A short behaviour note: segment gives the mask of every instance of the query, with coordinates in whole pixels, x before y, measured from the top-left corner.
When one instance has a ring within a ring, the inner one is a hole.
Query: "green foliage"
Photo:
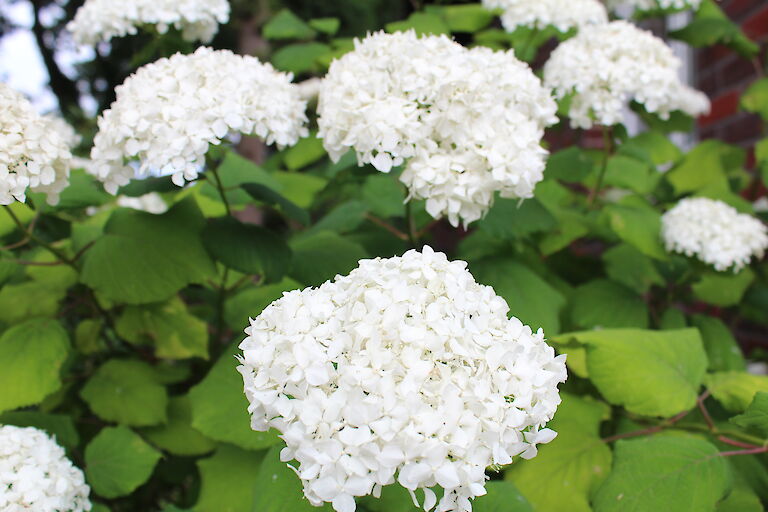
[[[263,460],[256,474],[256,488],[264,490],[255,496],[252,510],[267,512],[313,512],[318,511],[331,512],[332,508],[328,505],[318,509],[310,504],[302,495],[301,484],[293,472],[285,463],[281,463],[279,458],[280,446],[274,446],[263,456]]]
[[[250,452],[234,446],[221,444],[212,457],[199,460],[197,464],[201,475],[201,485],[200,496],[195,507],[196,512],[249,512],[263,509],[254,509],[251,505],[256,497],[264,493],[261,486],[254,485],[264,456],[263,452]]]

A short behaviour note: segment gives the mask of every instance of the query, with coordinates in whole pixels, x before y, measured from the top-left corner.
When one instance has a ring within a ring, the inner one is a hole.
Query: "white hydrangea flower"
[[[168,211],[168,206],[159,193],[155,192],[151,192],[138,197],[119,196],[116,201],[118,206],[146,212],[154,214],[162,214]]]
[[[218,25],[229,21],[230,7],[228,0],[87,0],[76,12],[75,18],[67,26],[77,44],[93,46],[102,41],[107,41],[113,38],[136,34],[140,25],[153,25],[159,33],[165,33],[171,25],[182,31],[183,38],[189,41],[209,42],[218,31]]]
[[[753,257],[760,259],[768,248],[768,228],[758,219],[746,214],[741,214],[734,208],[721,201],[705,198],[685,198],[662,216],[662,237],[668,251],[681,253],[690,257],[695,256],[705,263],[713,265],[717,271],[724,271],[732,267],[735,273],[747,265]]]
[[[647,111],[655,113],[666,119],[672,111],[680,110],[694,117],[709,112],[710,102],[704,94],[683,84],[678,75],[681,62],[663,40],[625,21],[615,21],[607,24],[584,27],[575,37],[564,42],[555,49],[544,68],[545,83],[554,90],[559,99],[572,95],[569,115],[573,126],[583,128],[591,128],[594,122],[608,127],[623,121],[625,105],[632,99],[644,105]]]
[[[606,23],[608,19],[607,11],[602,3],[598,0],[483,0],[482,4],[489,9],[502,9],[501,20],[503,27],[508,31],[512,33],[519,25],[542,29],[552,25],[562,32],[585,25],[599,23]]]
[[[318,105],[319,134],[332,160],[337,160],[351,148],[355,150],[360,165],[370,163],[381,172],[389,172],[393,167],[407,163],[400,178],[410,191],[410,198],[425,199],[427,211],[435,218],[445,215],[455,227],[462,220],[465,225],[482,217],[492,204],[495,191],[503,197],[532,198],[534,186],[542,179],[547,152],[540,145],[545,126],[556,122],[556,105],[550,94],[526,64],[517,60],[512,52],[497,52],[481,47],[468,49],[444,36],[417,37],[413,31],[392,34],[376,33],[355,42],[356,49],[333,62],[322,84]]]
[[[307,135],[306,101],[302,100],[290,74],[277,72],[270,64],[261,62],[254,57],[237,55],[227,50],[214,50],[203,47],[190,55],[177,54],[167,59],[162,59],[141,68],[116,89],[116,101],[98,119],[99,128],[91,154],[92,164],[86,169],[106,184],[104,189],[114,194],[120,186],[127,184],[136,174],[147,175],[152,171],[173,175],[173,182],[180,186],[187,180],[195,179],[202,167],[210,144],[218,144],[231,132],[255,135],[281,147],[295,144],[300,137]],[[142,163],[138,170],[125,162],[135,158]]]
[[[401,257],[361,261],[358,268],[318,287],[288,292],[252,320],[242,344],[241,372],[254,430],[278,429],[286,443],[280,459],[298,461],[297,473],[303,483],[305,495],[314,506],[330,501],[337,512],[354,512],[354,496],[379,495],[383,486],[398,483],[408,491],[425,490],[424,510],[433,509],[437,499],[430,487],[441,486],[445,491],[436,511],[471,511],[470,499],[485,494],[486,467],[511,463],[513,457],[532,458],[537,454],[537,444],[550,442],[556,434],[543,426],[552,418],[560,401],[557,385],[566,379],[565,355],[556,356],[540,329],[536,334],[516,318],[507,318],[508,306],[490,287],[477,284],[462,261],[453,261],[425,246],[422,252],[411,250]]]
[[[702,0],[606,0],[607,8],[614,9],[625,6],[638,10],[644,11],[656,9],[687,9],[685,8],[698,9]]]
[[[89,498],[90,488],[85,482],[83,472],[67,459],[63,448],[44,432],[35,428],[23,428],[5,425],[0,427],[0,509],[4,512],[79,512],[92,510]]]
[[[47,194],[47,199],[50,204],[57,204],[60,192],[67,186],[72,159],[71,149],[78,141],[73,129],[62,120],[52,117],[39,115],[29,101],[22,95],[0,82],[0,204],[7,205],[15,201],[25,202],[27,189]]]

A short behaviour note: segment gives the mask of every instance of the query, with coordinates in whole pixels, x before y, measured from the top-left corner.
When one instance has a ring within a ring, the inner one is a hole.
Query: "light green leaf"
[[[269,492],[269,487],[259,488],[254,485],[264,456],[263,452],[255,453],[222,443],[211,458],[202,459],[197,462],[202,481],[199,499],[195,507],[195,512],[249,512],[253,511],[252,504],[258,494]]]
[[[105,420],[133,426],[150,426],[165,423],[168,398],[166,389],[157,382],[154,369],[146,363],[135,360],[111,359],[102,365],[89,379],[81,390],[80,395],[96,415]]]
[[[494,16],[493,12],[480,5],[482,4],[475,4],[457,5],[445,6],[441,11],[444,20],[451,32],[458,32],[473,33],[485,27],[490,23]]]
[[[405,215],[405,195],[402,186],[390,174],[375,174],[367,178],[362,188],[362,193],[363,199],[373,214],[377,215],[384,218],[393,217],[401,217]]]
[[[743,94],[741,98],[741,105],[745,110],[759,114],[765,122],[768,122],[768,78],[763,78],[752,83],[748,89]]]
[[[472,510],[475,512],[534,512],[534,509],[528,501],[511,482],[495,480],[485,483],[487,494],[477,498],[473,501]]]
[[[648,309],[641,297],[631,290],[619,284],[603,279],[597,279],[577,288],[570,299],[571,305],[571,320],[573,324],[583,328],[597,328],[630,327],[646,328],[648,324]]]
[[[718,448],[707,442],[693,437],[671,436],[656,436],[632,440],[621,440],[616,444],[613,470],[594,498],[594,512],[655,512],[662,510],[681,512],[695,512],[714,511],[716,503],[729,492],[731,484],[730,470],[724,458],[718,456]]]
[[[758,496],[747,484],[740,480],[735,480],[733,489],[726,499],[718,503],[716,509],[717,512],[764,512],[764,509]]]
[[[103,320],[99,319],[86,319],[77,324],[75,331],[75,346],[78,352],[87,355],[94,354],[106,350],[107,346],[102,336],[102,332],[104,324]]]
[[[601,256],[605,263],[606,272],[611,279],[626,286],[638,293],[645,293],[654,285],[663,286],[665,282],[652,260],[631,245],[625,244],[620,244],[609,249]]]
[[[558,432],[558,436],[547,445],[539,446],[539,453],[534,459],[519,462],[511,466],[504,477],[514,482],[523,494],[531,503],[533,510],[548,511],[590,512],[589,497],[602,483],[610,471],[611,452],[608,446],[598,437],[599,425],[610,413],[606,404],[591,399],[563,393],[563,402],[550,426]]]
[[[70,350],[70,343],[67,333],[61,325],[54,320],[42,319],[34,319],[12,327],[4,332],[0,338],[0,403],[0,412],[39,403],[47,396],[59,390],[62,384],[60,372]]]
[[[240,332],[247,327],[249,318],[254,318],[259,315],[265,307],[282,296],[283,292],[300,288],[302,287],[299,283],[289,278],[286,278],[278,283],[256,287],[250,287],[226,301],[225,317],[227,325],[237,332]]]
[[[480,283],[492,286],[497,293],[506,300],[510,308],[510,315],[517,317],[535,331],[539,328],[543,328],[546,335],[551,336],[560,332],[560,311],[565,304],[565,298],[557,290],[528,268],[520,263],[508,258],[490,258],[475,262],[471,266],[471,270],[476,280]]]
[[[615,155],[609,159],[606,170],[605,179],[605,184],[612,186],[631,190],[640,194],[649,194],[655,187],[662,176],[656,170],[651,168],[648,163],[629,156],[619,155]]]
[[[301,283],[310,286],[316,286],[338,275],[345,275],[357,266],[359,261],[368,257],[366,251],[358,244],[329,231],[322,231],[290,242],[294,253],[293,265],[289,275]]]
[[[239,186],[248,183],[254,183],[263,185],[271,189],[279,192],[281,188],[280,183],[268,172],[254,163],[254,162],[243,157],[232,151],[228,151],[217,170],[223,186],[225,189]]]
[[[86,471],[87,481],[95,493],[106,498],[114,498],[128,495],[148,480],[161,454],[145,442],[136,434],[125,426],[103,428],[87,446],[85,451]]]
[[[315,32],[310,26],[288,9],[282,9],[270,19],[268,23],[262,28],[262,34],[265,38],[274,40],[293,39],[309,39],[315,36]]]
[[[25,271],[28,276],[35,281],[47,285],[51,289],[66,290],[78,282],[78,276],[76,271],[71,267],[67,265],[55,265],[53,266],[27,266]],[[53,263],[59,261],[54,255],[47,251],[40,250],[30,259],[35,262],[40,263]]]
[[[661,243],[660,237],[661,227],[661,215],[652,208],[628,205],[611,204],[606,210],[611,228],[623,241],[632,245],[645,254],[653,258],[663,260],[667,259],[667,255]]]
[[[69,176],[69,182],[67,186],[60,195],[59,201],[55,208],[58,210],[84,208],[90,206],[100,206],[112,200],[111,196],[103,190],[103,186],[97,182],[95,178],[81,169],[74,169]]]
[[[183,359],[193,357],[208,358],[208,333],[207,324],[187,311],[186,305],[177,297],[165,303],[139,306],[127,306],[116,322],[117,333],[128,342],[138,345],[153,345],[157,357],[171,359]]]
[[[80,438],[78,433],[72,416],[64,414],[53,414],[30,411],[18,411],[16,412],[6,412],[0,416],[0,425],[13,425],[21,427],[33,427],[44,431],[55,438],[58,444],[68,449],[73,449],[77,447]]]
[[[305,209],[310,207],[314,201],[316,194],[325,188],[327,181],[320,177],[304,173],[288,172],[274,172],[273,176],[281,186],[277,189],[284,197],[298,206]]]
[[[401,31],[407,31],[411,29],[415,30],[417,35],[423,35],[430,34],[437,35],[450,33],[450,29],[443,19],[439,15],[421,12],[414,12],[405,20],[386,24],[386,30],[391,33]]]
[[[200,455],[211,452],[216,447],[215,443],[193,428],[191,424],[192,416],[191,404],[188,396],[172,397],[168,403],[167,414],[168,420],[166,424],[161,426],[144,428],[140,431],[146,439],[155,446],[175,455],[187,456]]]
[[[647,155],[650,160],[656,165],[666,164],[678,160],[682,155],[682,151],[666,136],[660,132],[652,131],[647,131],[635,136],[620,146],[618,153],[634,153],[640,151]]]
[[[287,168],[291,170],[296,170],[301,169],[321,159],[326,153],[324,149],[322,140],[317,137],[316,134],[311,134],[310,136],[299,140],[297,144],[286,150],[284,154],[284,162]]]
[[[17,324],[27,319],[45,317],[54,317],[58,311],[60,302],[66,294],[65,290],[51,286],[47,284],[34,281],[30,281],[17,284],[5,284],[0,291],[0,322],[7,325]]]
[[[265,185],[257,183],[245,183],[242,187],[250,196],[257,200],[267,204],[279,206],[284,215],[306,226],[310,223],[310,216],[308,212],[287,199],[277,192]]]
[[[730,421],[740,427],[750,430],[754,430],[764,437],[768,438],[768,392],[762,391],[758,391],[754,396],[754,398],[743,414],[731,418]]]
[[[202,381],[190,390],[189,395],[192,411],[192,427],[213,440],[231,443],[248,450],[259,450],[270,446],[279,440],[273,432],[255,432],[250,427],[250,415],[248,411],[248,402],[243,391],[243,380],[236,368],[238,363],[234,356],[237,351],[237,345],[233,344],[227,349]]]
[[[317,42],[307,42],[288,45],[274,52],[271,58],[271,61],[275,68],[279,70],[296,74],[319,72],[322,67],[319,60],[322,56],[326,55],[331,51],[331,47],[325,44]],[[288,164],[289,169],[297,169],[303,166],[303,164],[293,168],[292,164]],[[288,161],[288,156],[295,146],[286,152],[286,164]],[[320,157],[325,154],[323,150]],[[298,157],[303,159],[303,156]],[[320,148],[322,151],[322,144]]]
[[[755,274],[750,268],[746,267],[736,274],[729,272],[717,272],[711,271],[704,273],[699,281],[693,284],[692,288],[695,298],[713,305],[726,307],[739,304],[746,291],[755,279]]]
[[[744,371],[746,366],[742,352],[736,340],[728,328],[720,319],[703,315],[694,315],[691,320],[694,327],[699,329],[709,361],[709,370],[714,371],[727,371],[731,370]]]
[[[367,207],[362,201],[352,200],[339,204],[335,207],[307,231],[307,233],[315,233],[326,230],[336,232],[340,234],[346,233],[354,230],[364,222],[367,211]]]
[[[340,21],[338,18],[330,17],[324,18],[317,18],[309,20],[308,25],[318,31],[331,36],[335,35],[340,27]]]
[[[14,202],[7,206],[19,220],[22,224],[27,225],[35,216],[35,212],[25,204],[17,202]],[[3,212],[0,216],[0,237],[8,235],[18,229],[18,227],[7,212]]]
[[[264,457],[256,479],[256,486],[261,492],[256,493],[252,511],[257,512],[331,512],[332,508],[328,503],[320,508],[313,507],[304,497],[301,482],[296,474],[288,467],[286,463],[280,462],[279,454],[282,446],[273,446]]]
[[[654,331],[634,329],[613,329],[609,330],[580,332],[561,336],[560,340],[568,336],[587,346],[587,364],[589,377],[608,402],[625,407],[630,412],[646,416],[669,417],[694,407],[707,365],[706,355],[697,329]]]
[[[105,228],[105,232],[85,254],[81,280],[106,298],[119,303],[137,304],[164,301],[189,284],[203,282],[208,278],[215,275],[215,267],[200,240],[200,233],[204,225],[204,219],[193,199],[187,199],[177,204],[164,215],[154,215],[143,212],[122,209],[114,212]]]
[[[753,400],[758,392],[768,392],[768,377],[760,375],[753,375],[745,372],[731,371],[726,372],[718,372],[707,375],[705,379],[705,385],[715,399],[719,402],[729,411],[739,413],[745,411]]]
[[[673,187],[677,195],[689,192],[694,192],[707,187],[714,189],[729,190],[725,163],[731,148],[726,144],[717,140],[709,140],[701,143],[687,154],[680,163],[666,174],[666,178]]]
[[[291,252],[287,244],[281,237],[262,227],[251,224],[245,224],[231,217],[210,219],[202,234],[202,240],[207,250],[219,261],[230,268],[246,274],[261,275],[266,282],[275,282],[281,279],[290,266]]]

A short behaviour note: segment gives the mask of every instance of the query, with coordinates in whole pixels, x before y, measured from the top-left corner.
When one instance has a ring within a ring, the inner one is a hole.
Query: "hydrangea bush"
[[[690,11],[690,25],[668,35],[697,47],[720,45],[754,63],[755,79],[740,99],[742,110],[768,124],[768,82],[758,48],[712,1],[489,0],[481,2],[389,2],[390,10],[361,3],[286,2],[286,6],[209,0],[112,2],[87,0],[67,23],[73,43],[94,46],[102,62],[126,40],[136,45],[109,107],[86,121],[71,112],[39,113],[24,95],[0,83],[0,503],[0,512],[192,512],[478,512],[761,511],[768,502],[768,207],[768,138],[749,147],[696,138],[696,117],[708,114],[709,99],[680,78],[681,61],[646,20]]]

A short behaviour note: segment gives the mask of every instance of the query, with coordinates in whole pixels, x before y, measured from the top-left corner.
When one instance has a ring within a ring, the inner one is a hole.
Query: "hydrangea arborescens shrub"
[[[608,15],[604,5],[598,0],[483,0],[483,5],[489,9],[502,9],[501,22],[506,30],[512,32],[519,26],[524,26],[541,29],[552,26],[563,32],[589,24],[606,23],[608,19]]]
[[[64,450],[56,441],[44,432],[35,428],[22,428],[4,424],[0,429],[0,510],[7,512],[81,512],[90,511],[92,507],[89,497],[90,490],[81,471],[66,456]]]
[[[172,175],[174,183],[180,186],[187,181],[195,179],[204,166],[205,156],[211,144],[219,144],[230,132],[257,136],[280,147],[294,145],[300,137],[307,135],[306,101],[302,100],[290,74],[280,73],[267,63],[263,63],[254,57],[237,55],[229,51],[202,47],[190,55],[177,54],[167,59],[162,59],[141,68],[116,89],[117,100],[100,116],[88,170],[102,180],[107,191],[114,194],[120,186],[127,184],[136,175],[146,175],[153,171]],[[134,159],[140,162],[138,169],[128,163]]]
[[[542,179],[547,152],[540,146],[545,126],[555,123],[556,105],[549,92],[526,64],[516,59],[513,52],[496,52],[484,47],[466,48],[444,36],[419,37],[412,31],[393,34],[376,33],[355,42],[355,50],[332,63],[320,91],[318,106],[318,134],[332,159],[337,160],[351,148],[356,152],[359,164],[372,164],[378,171],[389,172],[395,166],[406,164],[400,179],[409,189],[409,198],[426,200],[426,210],[435,218],[446,216],[453,226],[466,225],[481,218],[490,207],[497,192],[503,197],[532,198],[534,186]]]
[[[355,512],[354,496],[379,495],[382,487],[396,482],[410,492],[425,489],[424,510],[432,510],[436,503],[434,485],[444,489],[436,511],[472,511],[470,500],[485,493],[486,467],[510,464],[516,455],[528,460],[537,454],[537,444],[550,442],[556,434],[543,426],[553,417],[560,401],[557,385],[566,379],[565,357],[546,344],[542,330],[535,333],[515,317],[507,318],[509,307],[490,287],[477,284],[462,261],[449,261],[445,255],[425,246],[422,252],[412,250],[397,258],[364,260],[350,274],[313,288],[288,292],[251,321],[242,344],[241,371],[254,430],[278,429],[287,445],[280,455],[283,461],[296,460],[305,495],[314,506],[330,501],[337,512]]]
[[[87,0],[77,11],[75,17],[67,26],[76,42],[83,45],[95,46],[100,42],[106,42],[113,38],[136,34],[139,27],[150,25],[163,35],[171,26],[181,31],[185,40],[209,42],[217,32],[220,24],[229,21],[230,7],[228,0],[127,0],[123,1],[103,0]]]

